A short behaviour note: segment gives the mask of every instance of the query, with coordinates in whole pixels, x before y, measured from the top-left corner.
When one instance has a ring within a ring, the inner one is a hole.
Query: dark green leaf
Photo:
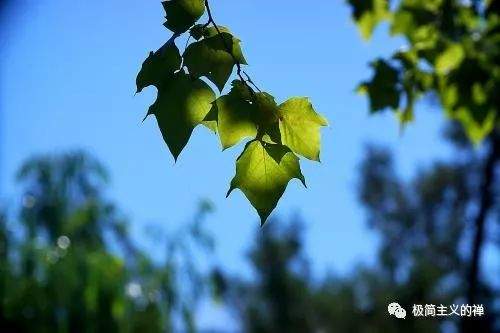
[[[208,26],[205,24],[197,24],[190,29],[190,34],[195,40],[199,40],[204,37],[206,38],[211,37],[212,37],[218,34],[218,30],[220,32],[231,33],[229,29],[227,27],[221,26],[217,26],[217,30],[214,26]]]
[[[246,64],[239,44],[239,40],[235,38],[230,34],[222,31],[221,35],[215,35],[211,37],[205,38],[188,46],[184,54],[184,62],[192,76],[199,77],[204,76],[216,84],[221,91],[229,78],[235,65],[235,60],[241,64]],[[233,56],[227,51],[231,50]]]
[[[203,14],[205,10],[204,4],[204,0],[169,0],[167,1],[163,1],[162,4],[165,10],[167,20],[164,25],[170,30],[178,34],[186,32]]]
[[[193,130],[197,125],[202,123],[207,114],[210,110],[211,104],[215,99],[215,95],[212,90],[206,83],[199,79],[193,80],[186,74],[179,72],[172,79],[160,86],[158,92],[158,96],[155,102],[149,109],[148,114],[154,114],[156,118],[163,137],[176,161],[181,152],[188,142]]]
[[[163,81],[173,75],[174,71],[178,70],[181,64],[181,57],[178,49],[173,41],[156,52],[151,52],[142,65],[141,69],[136,78],[137,92],[141,92],[143,88],[152,85],[156,86],[158,88]]]
[[[257,112],[256,117],[256,121],[259,125],[259,127],[264,128],[272,124],[277,122],[278,118],[278,112],[279,108],[273,96],[265,92],[260,92],[255,94],[254,98]]]
[[[399,105],[400,92],[398,76],[398,70],[390,65],[388,62],[380,59],[371,64],[371,66],[375,72],[371,81],[362,83],[359,89],[360,92],[368,94],[370,102],[370,109],[372,113],[389,107],[393,109],[397,109]]]
[[[196,24],[191,28],[189,32],[191,36],[192,37],[196,40],[200,40],[203,36],[203,32],[205,28],[205,25],[203,24]]]
[[[388,17],[388,0],[348,0],[352,8],[352,15],[358,26],[361,34],[363,38],[368,39],[370,38],[374,29],[380,22]]]

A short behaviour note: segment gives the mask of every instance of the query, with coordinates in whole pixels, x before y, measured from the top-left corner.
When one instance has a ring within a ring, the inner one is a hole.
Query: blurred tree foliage
[[[262,234],[258,233],[255,244],[250,252],[250,260],[256,276],[253,280],[229,277],[225,295],[248,332],[437,332],[459,324],[457,317],[417,319],[411,313],[413,304],[459,304],[464,301],[467,280],[466,267],[468,257],[463,250],[463,245],[471,235],[467,227],[470,210],[477,204],[479,187],[477,170],[484,161],[478,152],[472,149],[461,129],[455,126],[447,134],[456,147],[456,158],[450,161],[439,161],[422,170],[409,182],[398,177],[390,152],[384,149],[369,146],[360,170],[359,198],[366,210],[368,223],[381,239],[375,266],[358,267],[347,277],[332,276],[314,281],[308,272],[309,263],[303,254],[300,223],[285,227],[279,223],[268,224]],[[490,280],[481,280],[479,301],[486,307],[486,316],[474,321],[474,332],[492,332],[500,330],[499,290],[494,288]],[[406,320],[388,320],[387,305],[396,300],[409,311]],[[496,202],[497,217],[500,210],[500,204]],[[488,243],[494,244],[494,239],[489,239]]]
[[[457,152],[451,160],[437,162],[419,171],[411,181],[405,181],[397,174],[390,152],[370,146],[360,169],[359,198],[366,210],[368,223],[381,238],[375,265],[356,267],[351,274],[342,277],[331,275],[315,279],[309,271],[310,262],[303,252],[302,230],[299,221],[290,224],[272,223],[259,230],[249,256],[255,274],[252,278],[228,275],[221,269],[211,269],[210,277],[194,263],[197,249],[210,257],[215,241],[203,230],[201,222],[212,207],[207,202],[201,205],[192,222],[161,240],[166,247],[164,260],[153,259],[134,245],[127,232],[127,222],[102,192],[108,178],[99,163],[82,153],[32,158],[20,169],[18,178],[23,188],[23,200],[16,219],[8,222],[4,214],[0,218],[0,332],[144,332],[197,331],[194,309],[199,298],[214,292],[236,315],[243,332],[435,332],[460,324],[457,317],[416,319],[409,315],[406,320],[388,320],[387,305],[396,300],[410,312],[413,304],[460,304],[466,296],[468,254],[464,247],[471,235],[467,222],[481,198],[482,181],[477,172],[487,163],[488,154],[473,148],[459,125],[446,132]],[[475,332],[494,332],[500,330],[500,292],[490,279],[482,278],[478,290],[478,303],[485,304],[486,316],[473,320]],[[500,203],[496,199],[492,208],[496,217],[500,217]],[[498,239],[487,238],[484,243],[499,247]]]
[[[488,226],[487,220],[493,214],[497,199],[498,175],[497,169],[500,161],[500,0],[402,0],[398,1],[382,0],[347,0],[352,8],[352,15],[364,37],[369,38],[377,25],[387,21],[391,35],[403,37],[405,45],[388,58],[377,58],[371,64],[374,72],[372,78],[360,84],[359,91],[368,95],[372,114],[388,108],[394,110],[403,125],[413,119],[413,108],[418,99],[424,96],[436,96],[445,114],[460,123],[471,141],[478,144],[486,137],[485,154],[481,168],[476,171],[478,186],[475,216],[470,216],[469,227],[475,228],[470,247],[470,260],[466,263],[468,267],[467,304],[475,303],[479,295],[480,265]]]
[[[369,39],[376,26],[383,22],[388,22],[391,35],[403,37],[406,43],[404,47],[397,51],[388,59],[379,58],[372,62],[373,78],[360,84],[360,91],[368,94],[371,112],[378,112],[389,107],[397,112],[400,120],[404,123],[413,120],[413,106],[421,96],[432,94],[437,95],[447,116],[457,120],[462,124],[471,140],[478,143],[499,124],[500,86],[500,6],[498,0],[403,0],[399,1],[381,0],[347,0],[352,8],[352,15],[364,37]]]
[[[208,203],[202,204],[192,222],[176,233],[166,236],[165,261],[159,262],[157,255],[154,260],[134,245],[127,231],[127,222],[119,213],[116,207],[102,195],[107,179],[106,172],[99,163],[81,152],[58,156],[42,156],[30,160],[22,166],[18,178],[24,189],[22,205],[19,209],[19,218],[9,224],[5,215],[1,217],[0,230],[0,332],[168,332],[178,328],[188,331],[196,330],[193,312],[198,298],[203,294],[204,274],[193,264],[192,253],[198,247],[210,254],[214,244],[200,224],[211,208]]]

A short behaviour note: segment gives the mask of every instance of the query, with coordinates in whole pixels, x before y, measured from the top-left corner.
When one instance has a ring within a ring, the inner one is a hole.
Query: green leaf
[[[495,112],[491,112],[487,114],[485,120],[479,123],[474,119],[469,110],[463,108],[451,113],[447,111],[448,116],[459,121],[465,129],[465,132],[470,141],[477,145],[490,133],[492,132],[495,127],[495,122],[497,121]]]
[[[283,144],[289,147],[292,151],[309,159],[319,161],[320,149],[320,127],[328,125],[326,119],[317,113],[314,109],[308,98],[300,98],[296,97],[288,100],[279,106],[279,127],[281,135],[281,140]]]
[[[372,63],[371,66],[375,72],[372,80],[362,83],[358,89],[360,92],[369,94],[371,114],[389,107],[393,109],[397,109],[399,105],[400,94],[398,70],[390,65],[389,63],[380,59]]]
[[[143,88],[152,85],[159,87],[162,81],[173,75],[174,71],[179,69],[181,64],[181,57],[178,49],[173,41],[156,52],[151,52],[147,58],[143,63],[141,69],[136,78],[137,92],[141,92]]]
[[[149,109],[148,114],[155,114],[162,135],[174,158],[176,160],[188,141],[194,128],[199,124],[203,123],[204,119],[211,108],[211,103],[215,100],[215,95],[211,88],[204,82],[199,79],[193,80],[183,72],[178,73],[170,80],[161,85],[158,91],[158,96],[154,104]]]
[[[212,37],[218,34],[218,32],[222,32],[231,34],[230,30],[227,27],[218,25],[216,29],[215,26],[208,26],[205,24],[197,24],[190,29],[190,34],[195,40],[199,40],[204,37],[206,38],[211,37]]]
[[[238,89],[233,87],[230,93],[227,95],[219,97],[214,103],[210,115],[214,112],[216,112],[217,126],[221,143],[224,150],[236,144],[246,137],[255,137],[257,134],[257,127],[254,119],[256,112],[256,107],[242,96],[239,92]]]
[[[361,34],[364,39],[369,39],[371,36],[376,26],[384,19],[388,18],[389,8],[387,0],[348,0],[352,8],[352,15],[358,26]]]
[[[234,80],[232,83],[232,90],[244,99],[249,101],[253,98],[252,93],[250,89],[247,84],[239,80]]]
[[[218,32],[231,34],[230,30],[227,27],[218,25],[216,29],[215,26],[211,26],[207,27],[203,30],[203,35],[205,38],[212,37],[218,34]]]
[[[273,123],[263,127],[261,130],[263,134],[262,136],[262,140],[268,143],[281,144],[282,144],[281,134],[279,124],[279,122],[277,121]]]
[[[203,14],[205,10],[204,4],[204,0],[169,0],[167,1],[163,1],[162,4],[166,13],[166,17],[167,21],[163,25],[176,34],[180,34],[186,32]]]
[[[205,76],[215,84],[221,92],[229,78],[235,65],[235,60],[241,64],[247,64],[243,56],[240,46],[240,41],[227,32],[221,32],[221,35],[215,35],[201,40],[191,44],[186,48],[184,55],[184,63],[187,67],[190,74],[196,77]],[[227,51],[231,50],[233,56]]]
[[[486,119],[491,110],[495,110],[498,104],[494,100],[498,94],[494,84],[489,79],[492,75],[491,68],[485,67],[485,65],[476,59],[472,58],[465,58],[454,70],[445,75],[441,76],[440,85],[440,92],[442,101],[444,106],[452,111],[452,113],[462,109],[466,110],[470,115],[474,121],[481,125]]]
[[[190,36],[194,38],[196,40],[200,40],[203,36],[203,32],[205,28],[205,24],[196,24],[189,30]]]
[[[304,177],[301,172],[298,157],[284,145],[270,144],[257,140],[248,143],[236,163],[236,174],[231,183],[227,196],[236,188],[240,189],[245,195],[257,211],[261,219],[261,225],[263,225],[270,214],[283,194],[289,181],[294,178],[299,179],[306,187]]]
[[[452,44],[443,52],[436,57],[435,68],[437,73],[443,75],[458,67],[464,58],[465,54],[463,48],[460,44]]]
[[[436,26],[433,24],[436,20],[437,13],[438,15],[439,9],[434,5],[438,2],[430,1],[402,1],[399,8],[392,14],[391,30],[391,34],[404,34],[413,42],[419,43],[421,40],[422,34],[427,35],[432,34],[429,29],[435,30]]]
[[[400,123],[403,129],[407,123],[414,121],[414,114],[413,109],[411,106],[407,106],[404,110],[398,111],[396,114],[396,116]]]
[[[259,125],[262,128],[266,127],[278,121],[278,106],[273,96],[265,92],[260,92],[255,94],[254,99],[255,104],[257,108],[256,121]]]

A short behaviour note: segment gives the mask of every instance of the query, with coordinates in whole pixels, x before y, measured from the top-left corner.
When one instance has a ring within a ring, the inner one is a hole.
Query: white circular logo
[[[400,306],[400,304],[396,302],[393,302],[388,305],[388,310],[389,314],[394,316],[399,319],[404,319],[406,316],[406,310]]]

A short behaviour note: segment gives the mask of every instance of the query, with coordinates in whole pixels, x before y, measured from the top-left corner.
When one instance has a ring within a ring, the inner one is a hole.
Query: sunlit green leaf
[[[457,120],[461,123],[464,128],[468,138],[475,144],[479,144],[495,127],[495,122],[497,121],[495,113],[493,112],[488,113],[485,120],[481,123],[476,122],[469,111],[467,109],[463,108],[451,114],[449,113],[450,117]]]
[[[283,194],[289,181],[294,178],[299,179],[305,185],[305,180],[301,172],[298,158],[285,146],[265,143],[258,140],[254,140],[247,144],[243,152],[238,159],[236,163],[236,174],[232,181],[227,195],[237,188],[242,191],[257,211],[261,219],[263,225],[270,214]]]
[[[464,51],[461,45],[457,44],[452,44],[443,52],[437,57],[435,65],[436,71],[439,74],[445,74],[454,69],[460,64],[464,57]]]
[[[290,148],[294,152],[303,156],[309,159],[319,161],[320,149],[320,127],[328,125],[327,120],[316,112],[307,98],[300,98],[296,97],[290,99],[279,106],[279,125],[282,143]]]
[[[213,104],[213,109],[211,112],[217,112],[217,126],[223,150],[236,144],[245,138],[251,137],[252,138],[257,135],[257,127],[255,122],[256,106],[245,99],[243,97],[238,91],[238,89],[233,88],[230,94],[219,97]]]

